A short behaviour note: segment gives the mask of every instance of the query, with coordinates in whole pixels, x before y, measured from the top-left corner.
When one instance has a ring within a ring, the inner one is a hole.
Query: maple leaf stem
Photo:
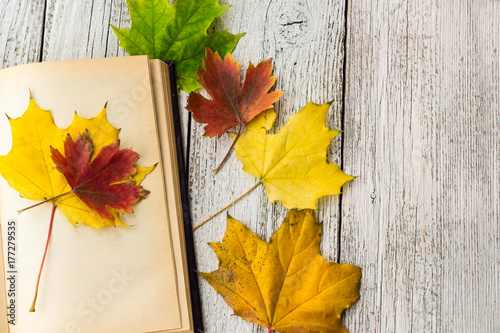
[[[44,253],[41,265],[39,272],[37,281],[36,286],[35,293],[32,305],[29,311],[31,312],[35,312],[35,307],[37,299],[40,280],[46,256],[51,235],[55,211],[57,207],[56,203],[54,201],[52,208],[50,222],[48,234]]]
[[[36,204],[23,209],[16,211],[19,213],[17,214],[21,214],[23,212],[41,205],[59,198],[63,196],[68,194],[73,193],[74,189],[70,191],[66,192],[51,198],[40,202]]]
[[[241,124],[238,129],[238,131],[234,139],[232,144],[229,149],[224,158],[217,168],[214,170],[213,171],[214,174],[218,174],[217,173],[221,168],[229,156],[235,145],[235,144],[240,136],[243,126],[243,124]]]
[[[204,224],[209,221],[216,216],[228,208],[241,199],[247,195],[260,185],[262,182],[262,180],[257,183],[250,189],[242,195],[233,201],[205,220],[197,225],[198,226],[193,227],[193,230],[195,230],[202,226]]]

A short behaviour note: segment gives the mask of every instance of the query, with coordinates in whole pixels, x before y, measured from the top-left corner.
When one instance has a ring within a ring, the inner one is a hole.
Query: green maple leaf
[[[147,55],[151,58],[163,60],[174,60],[176,64],[177,82],[180,89],[189,92],[200,88],[196,73],[198,66],[201,66],[206,46],[222,55],[233,51],[238,41],[244,34],[233,35],[226,31],[222,31],[207,35],[207,30],[215,18],[223,14],[229,6],[223,7],[219,5],[218,0],[178,0],[171,6],[167,0],[127,0],[132,22],[132,29],[122,29],[112,26],[120,42],[120,46],[124,47],[130,55]]]

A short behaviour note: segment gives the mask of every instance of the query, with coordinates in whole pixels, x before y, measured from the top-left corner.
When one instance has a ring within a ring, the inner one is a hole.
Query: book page
[[[72,226],[65,216],[56,212],[50,244],[40,286],[36,313],[29,313],[48,230],[51,205],[43,205],[25,212],[18,216],[16,210],[32,205],[32,201],[22,199],[16,191],[10,188],[4,178],[0,179],[0,221],[3,230],[2,237],[5,249],[5,223],[12,218],[17,220],[17,257],[16,325],[10,325],[10,333],[38,332],[42,333],[85,332],[94,333],[149,332],[180,329],[181,322],[176,281],[177,276],[173,255],[162,166],[158,167],[141,184],[152,193],[145,199],[134,206],[135,213],[123,215],[123,221],[133,227],[124,227],[93,229],[82,225]],[[134,57],[68,61],[21,66],[0,71],[0,112],[15,118],[20,117],[28,106],[30,88],[38,105],[44,109],[50,109],[58,126],[65,129],[71,122],[75,111],[82,117],[89,118],[96,116],[107,102],[108,119],[113,126],[120,129],[121,148],[131,147],[142,156],[138,164],[148,166],[162,161],[154,112],[151,82],[147,56]],[[11,147],[10,125],[5,117],[0,117],[0,155],[7,154]]]
[[[179,173],[177,163],[175,135],[175,128],[173,122],[173,112],[171,108],[172,102],[170,94],[171,89],[169,78],[168,65],[162,61],[154,59],[150,61],[150,65],[153,82],[154,93],[158,128],[162,141],[161,150],[165,180],[170,219],[172,223],[170,224],[173,244],[177,275],[177,281],[179,293],[179,301],[182,325],[181,332],[192,332],[192,318],[189,282],[187,268],[187,257],[185,252],[184,227],[182,213],[182,203],[180,197],[180,192]]]

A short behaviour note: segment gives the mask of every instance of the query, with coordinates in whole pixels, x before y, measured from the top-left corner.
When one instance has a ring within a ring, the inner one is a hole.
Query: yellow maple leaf
[[[264,111],[247,124],[247,129],[239,138],[234,147],[237,157],[243,164],[243,170],[260,180],[251,189],[195,227],[195,230],[245,196],[261,184],[265,186],[267,195],[271,203],[277,200],[289,209],[317,209],[316,200],[322,196],[340,194],[344,183],[355,178],[344,173],[339,166],[329,162],[326,155],[327,149],[331,141],[340,132],[326,128],[325,123],[330,103],[320,105],[310,102],[297,113],[289,117],[287,124],[281,128],[277,134],[268,134],[268,130],[272,127],[277,115],[272,108]],[[231,134],[234,139],[237,135]]]
[[[337,165],[328,162],[326,155],[327,148],[331,141],[339,132],[325,127],[326,117],[330,104],[319,105],[310,102],[300,111],[290,117],[287,124],[276,134],[267,134],[274,121],[275,115],[273,109],[262,115],[253,122],[241,136],[235,147],[236,155],[242,162],[244,171],[257,178],[264,184],[268,197],[271,202],[278,200],[286,207],[290,209],[295,208],[303,209],[308,208],[316,209],[316,200],[322,196],[339,194],[342,184],[354,178],[345,174]]]
[[[56,197],[71,190],[70,186],[62,173],[55,169],[55,165],[51,157],[50,147],[63,151],[64,140],[68,133],[74,138],[87,129],[94,148],[94,156],[96,156],[100,149],[110,144],[118,139],[119,130],[113,127],[106,118],[106,107],[95,117],[91,119],[80,118],[76,113],[70,126],[66,129],[60,129],[55,124],[51,112],[38,107],[33,98],[30,98],[29,106],[22,116],[15,119],[9,118],[13,139],[12,149],[6,156],[0,156],[0,173],[8,182],[10,186],[20,193],[22,197],[32,200],[41,201]],[[111,221],[103,219],[89,208],[77,197],[72,193],[55,199],[58,208],[66,216],[72,224],[81,223],[91,227],[98,228],[113,225]],[[137,166],[138,173],[133,177],[138,185],[155,166],[146,168]],[[116,211],[111,211],[115,217],[114,225],[124,225]]]
[[[241,223],[229,217],[226,232],[222,242],[210,243],[219,260],[219,269],[210,273],[200,273],[214,288],[234,310],[235,314],[246,320],[279,332],[319,332],[324,333],[347,332],[340,320],[341,313],[359,298],[359,283],[361,276],[360,268],[356,266],[325,261],[320,254],[321,225],[316,223],[308,210],[299,211],[291,210],[279,229],[272,237],[269,243],[262,240]]]

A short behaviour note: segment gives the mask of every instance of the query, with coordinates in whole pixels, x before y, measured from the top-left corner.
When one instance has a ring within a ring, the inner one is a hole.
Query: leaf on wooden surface
[[[197,74],[201,85],[213,99],[208,99],[196,92],[191,93],[188,99],[186,109],[191,112],[195,121],[206,124],[204,135],[211,137],[221,135],[231,128],[238,126],[238,130],[232,146],[229,149],[225,157],[219,166],[214,172],[218,171],[228,156],[242,131],[244,125],[250,121],[256,116],[273,105],[284,92],[278,91],[268,92],[275,83],[276,77],[270,76],[272,72],[271,59],[263,61],[256,66],[251,63],[247,69],[243,85],[241,85],[239,62],[237,64],[229,52],[223,60],[218,53],[206,47],[206,57],[203,61],[204,67],[199,67]]]
[[[266,111],[253,120],[247,127],[247,131],[243,133],[235,146],[236,155],[242,162],[244,171],[257,178],[264,184],[269,199],[271,203],[278,199],[288,209],[296,208],[303,209],[309,208],[316,209],[316,200],[321,197],[340,193],[342,185],[355,177],[347,175],[336,165],[329,162],[326,155],[327,149],[331,141],[339,132],[330,129],[325,126],[326,117],[330,104],[319,105],[310,102],[300,111],[290,117],[286,125],[276,134],[268,134],[267,130],[271,128],[276,116],[273,110]]]
[[[200,273],[214,288],[234,310],[235,314],[250,322],[284,333],[301,332],[347,332],[340,320],[341,313],[359,298],[359,285],[361,274],[359,267],[325,261],[320,252],[320,246],[322,227],[314,219],[310,212],[306,210],[301,211],[291,210],[279,229],[272,237],[269,243],[262,240],[241,223],[229,217],[226,232],[222,242],[210,243],[219,260],[219,269],[210,273]]]
[[[240,135],[240,140],[234,144],[237,157],[243,164],[243,170],[260,180],[245,193],[193,228],[195,230],[203,225],[257,188],[260,184],[264,184],[269,199],[271,203],[278,200],[289,209],[316,209],[316,199],[328,195],[339,194],[344,183],[355,178],[344,173],[339,166],[329,162],[326,155],[327,149],[331,141],[339,132],[330,129],[325,126],[326,117],[330,103],[320,105],[310,102],[301,110],[290,117],[287,124],[276,134],[268,134],[268,130],[272,127],[276,118],[276,114],[273,109],[268,109],[261,113],[246,125],[247,130]],[[235,140],[235,134],[230,133]]]
[[[242,127],[260,113],[273,105],[284,92],[278,91],[268,92],[275,83],[276,77],[271,77],[272,69],[270,59],[261,62],[255,67],[251,62],[247,69],[243,85],[241,85],[239,62],[237,64],[229,52],[223,60],[218,53],[206,48],[206,57],[203,61],[204,67],[199,67],[197,74],[201,85],[213,99],[208,99],[196,92],[190,94],[186,109],[192,113],[194,119],[198,122],[207,124],[205,128],[205,135],[211,137],[221,135],[231,128],[238,126]]]
[[[86,129],[83,134],[79,134],[74,142],[69,133],[64,143],[64,155],[57,149],[51,147],[51,157],[59,171],[64,175],[74,194],[89,208],[103,219],[113,223],[115,217],[109,209],[121,213],[133,213],[132,205],[145,197],[149,192],[136,184],[132,177],[139,171],[134,166],[140,156],[130,148],[119,150],[120,141],[115,141],[102,148],[96,156],[91,160],[93,153],[93,144]]]
[[[206,46],[223,54],[233,51],[238,41],[244,34],[233,35],[224,30],[207,35],[207,30],[214,20],[225,12],[230,7],[223,7],[219,5],[218,0],[178,0],[171,6],[167,0],[127,0],[132,22],[131,29],[122,29],[112,26],[120,42],[120,46],[124,47],[130,55],[147,55],[151,58],[163,60],[175,60],[178,87],[186,92],[190,92],[199,88],[196,75],[197,67],[201,65]]]
[[[55,168],[56,166],[51,157],[51,148],[63,152],[66,136],[75,137],[87,130],[89,139],[91,140],[94,154],[91,158],[97,156],[102,149],[118,140],[119,130],[113,127],[106,118],[106,108],[97,116],[91,119],[82,119],[75,113],[73,121],[67,129],[60,129],[55,124],[51,112],[39,108],[31,97],[29,107],[21,117],[16,119],[9,119],[12,131],[13,139],[12,149],[6,156],[0,156],[0,174],[8,181],[9,185],[27,199],[43,202],[49,200],[55,202],[62,213],[67,216],[71,224],[82,223],[91,227],[98,228],[106,226],[125,225],[120,219],[118,211],[110,207],[109,211],[115,219],[104,218],[97,214],[71,191],[71,187],[63,174]],[[138,170],[137,174],[131,174],[138,186],[147,174],[153,170],[154,166],[148,168],[135,166],[133,168]]]

